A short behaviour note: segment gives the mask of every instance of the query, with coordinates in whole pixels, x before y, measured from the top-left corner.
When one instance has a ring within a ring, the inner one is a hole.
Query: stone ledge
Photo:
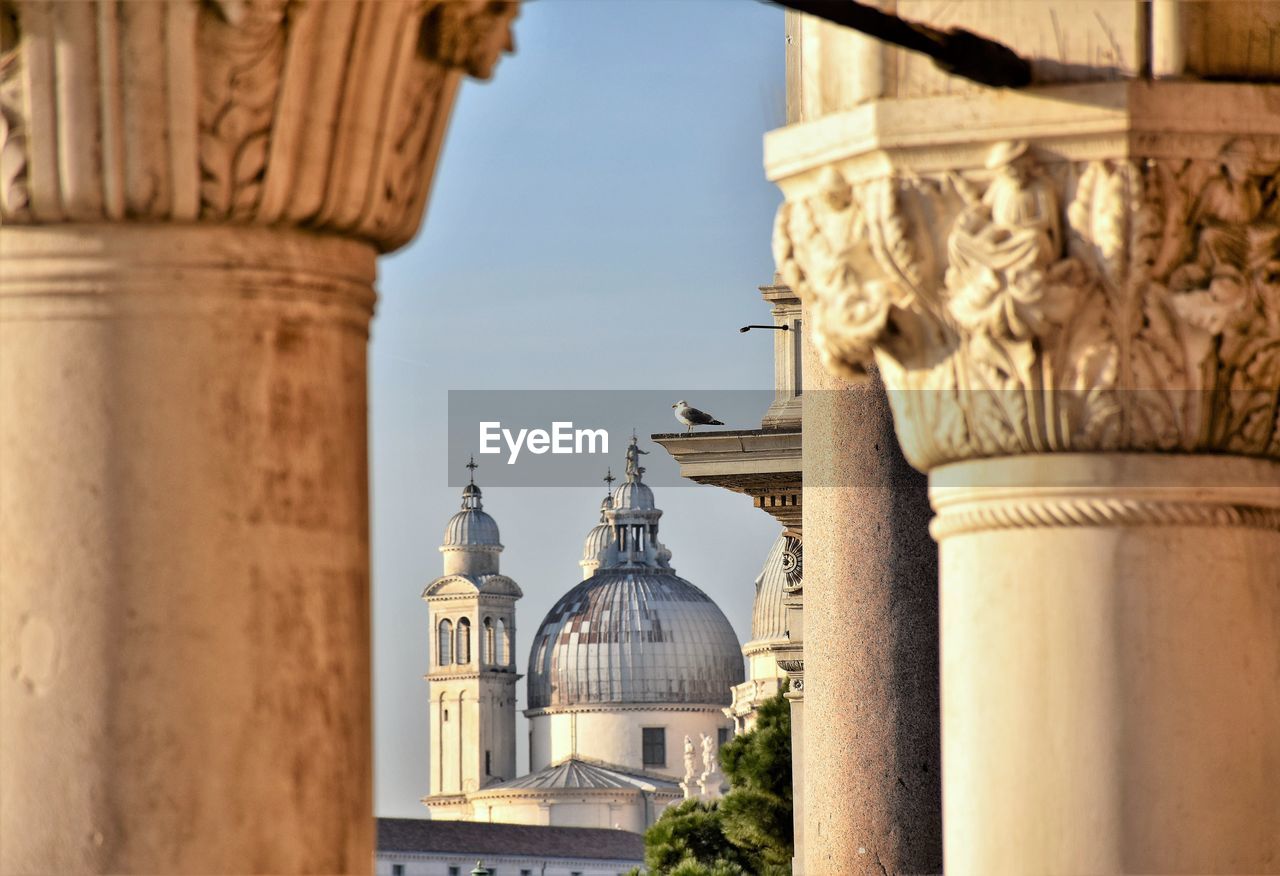
[[[975,95],[873,100],[856,108],[769,132],[764,139],[764,163],[768,179],[778,182],[830,164],[860,159],[850,178],[884,175],[892,168],[922,173],[970,165],[979,167],[992,142],[1027,138],[1048,154],[1060,151],[1074,159],[1176,156],[1212,159],[1220,148],[1224,132],[1280,139],[1280,86],[1232,83],[1128,81],[1039,87],[1022,91],[988,91]],[[1177,145],[1165,150],[1150,138],[1177,136]],[[1269,161],[1280,157],[1280,142],[1275,142],[1265,156]]]

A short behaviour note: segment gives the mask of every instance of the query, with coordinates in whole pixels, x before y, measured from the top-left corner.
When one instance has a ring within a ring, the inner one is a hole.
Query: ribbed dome
[[[599,522],[588,533],[584,541],[583,552],[580,564],[584,571],[584,578],[593,574],[600,564],[603,552],[614,542],[614,529],[607,519],[607,513],[613,509],[612,497],[608,495],[602,501],[600,508],[601,512]]]
[[[654,495],[651,489],[640,480],[625,482],[618,487],[613,496],[614,507],[620,510],[626,509],[635,510],[654,510],[656,506]]]
[[[447,523],[442,547],[491,545],[500,547],[500,540],[498,526],[494,518],[483,510],[482,497],[479,487],[472,483],[463,488],[462,510],[453,515]]]
[[[599,523],[590,530],[584,542],[582,562],[586,563],[597,562],[600,553],[612,543],[614,538],[612,526],[606,523]]]
[[[696,586],[672,573],[648,567],[602,569],[564,595],[544,619],[532,642],[528,674],[528,702],[531,709],[592,704],[730,704],[731,688],[744,680],[743,663],[736,634],[718,606]]]
[[[500,545],[498,525],[490,515],[482,510],[465,510],[457,513],[450,518],[445,531],[443,545],[448,546],[489,545]]]
[[[772,546],[756,583],[756,593],[753,607],[752,626],[752,641],[763,641],[781,638],[787,635],[786,614],[783,601],[789,586],[788,570],[796,568],[800,542],[798,540],[782,533]]]

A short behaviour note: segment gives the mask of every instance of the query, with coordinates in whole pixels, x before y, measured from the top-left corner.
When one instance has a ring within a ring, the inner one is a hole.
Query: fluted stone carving
[[[1126,157],[1071,160],[1018,140],[991,144],[985,164],[923,173],[893,169],[851,180],[834,167],[825,167],[814,190],[783,205],[776,221],[775,253],[783,279],[803,296],[811,311],[812,332],[828,366],[855,377],[873,357],[884,374],[906,456],[921,470],[963,459],[1025,453],[1134,450],[1223,452],[1280,459],[1280,182],[1276,176],[1280,139],[1227,135],[1207,158]]]
[[[1,482],[0,719],[0,871],[8,873],[369,873],[373,862],[367,465],[367,331],[374,303],[375,254],[405,244],[418,228],[455,90],[463,74],[486,75],[509,40],[515,3],[482,0],[0,0],[0,477]]]
[[[175,0],[141,3],[112,0],[29,0],[0,4],[0,222],[195,221],[294,226],[364,238],[385,252],[406,243],[418,229],[443,132],[461,75],[488,76],[500,52],[511,45],[509,29],[517,5],[507,0],[383,0],[367,3],[308,0]]]

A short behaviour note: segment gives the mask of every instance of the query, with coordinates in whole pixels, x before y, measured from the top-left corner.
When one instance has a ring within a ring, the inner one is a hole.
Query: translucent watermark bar
[[[773,390],[455,390],[448,392],[448,483],[458,487],[468,482],[467,462],[473,457],[480,468],[476,478],[486,486],[553,487],[598,487],[608,471],[621,478],[628,444],[636,436],[646,484],[663,487],[690,486],[675,458],[654,440],[659,438],[686,461],[696,459],[699,464],[784,474],[800,470],[801,427],[762,428],[763,417],[778,400]],[[897,391],[894,402],[911,410],[940,414],[897,426],[897,436],[886,434],[883,441],[944,448],[943,460],[971,461],[975,459],[1062,453],[1225,454],[1280,460],[1280,398],[1243,397],[1224,401],[1221,394],[1135,390],[1113,393],[1109,406],[1064,395],[1039,400],[1020,391],[981,390],[981,399],[965,397],[966,389]],[[803,416],[820,425],[824,418],[856,416],[848,406],[857,393],[829,389],[800,396]],[[1226,423],[1214,424],[1212,410],[1237,410],[1252,405],[1258,422],[1276,423],[1268,434],[1277,436],[1237,448],[1241,437]],[[812,466],[805,473],[805,487],[886,487],[855,467],[835,471]],[[1043,419],[1052,411],[1059,425],[1049,441],[1017,440],[1019,424],[1033,414]],[[1222,484],[1280,491],[1280,481]],[[1087,429],[1078,428],[1071,418],[1091,416]],[[1125,411],[1139,412],[1142,422],[1127,422]],[[1157,415],[1164,417],[1162,428],[1152,427]],[[679,411],[692,425],[677,420]],[[1032,474],[1026,486],[1037,486]],[[720,424],[700,424],[714,418]]]

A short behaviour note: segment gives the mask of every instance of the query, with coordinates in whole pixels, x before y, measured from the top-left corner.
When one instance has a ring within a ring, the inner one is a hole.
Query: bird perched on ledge
[[[724,423],[707,413],[691,406],[683,399],[672,405],[675,416],[680,422],[688,427],[687,431],[692,432],[694,425],[724,425]]]

